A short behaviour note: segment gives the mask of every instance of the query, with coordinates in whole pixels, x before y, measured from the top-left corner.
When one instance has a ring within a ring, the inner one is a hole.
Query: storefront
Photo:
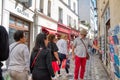
[[[71,29],[68,27],[62,24],[58,23],[57,33],[60,35],[65,34],[67,35],[69,40],[71,39],[70,36]]]
[[[46,33],[47,34],[52,34],[56,35],[57,33],[57,31],[52,29],[48,28],[42,26],[42,32]]]
[[[25,31],[25,35],[27,39],[27,43],[29,47],[30,43],[30,22],[26,21],[14,16],[10,15],[9,26],[9,42],[10,44],[14,42],[13,36],[15,32],[15,31],[20,30],[21,30]]]
[[[32,10],[24,8],[23,5],[20,4],[15,1],[10,1],[12,0],[7,1],[5,0],[4,3],[3,14],[2,25],[5,26],[5,27],[9,33],[9,42],[10,44],[14,42],[13,35],[16,30],[23,30],[25,31],[25,35],[27,39],[27,43],[26,43],[28,46],[30,51],[32,50],[33,44],[32,46],[33,42],[33,37],[34,35],[30,32],[34,32],[32,31],[33,25],[31,24],[34,24],[34,12]]]
[[[27,43],[26,43],[28,46],[30,51],[30,53],[33,47],[33,40],[34,34],[32,33],[33,31],[32,27],[33,29],[34,19],[34,12],[32,10],[28,9],[27,9],[20,4],[13,0],[3,0],[4,4],[3,7],[4,5],[3,10],[3,15],[2,13],[3,17],[2,20],[2,24],[7,30],[9,34],[9,42],[10,44],[14,42],[15,42],[13,38],[13,35],[16,30],[21,30],[25,31],[25,35],[27,39]],[[6,65],[4,65],[3,68],[6,68]]]
[[[57,22],[51,18],[43,14],[38,13],[37,17],[36,18],[36,26],[38,29],[37,28],[37,33],[44,32],[48,34],[56,34],[57,32]]]

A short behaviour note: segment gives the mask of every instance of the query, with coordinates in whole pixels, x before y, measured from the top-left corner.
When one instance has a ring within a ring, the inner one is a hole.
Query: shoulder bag
[[[41,48],[36,55],[30,67],[33,69],[34,66],[36,62],[37,58],[42,50]]]
[[[90,57],[88,53],[87,48],[85,44],[82,39],[80,39],[84,46],[86,50],[86,59],[89,60],[89,56]]]

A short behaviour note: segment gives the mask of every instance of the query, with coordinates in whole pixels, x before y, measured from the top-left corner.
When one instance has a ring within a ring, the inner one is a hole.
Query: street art
[[[119,52],[120,48],[119,44],[120,40],[120,26],[119,25],[115,26],[115,27],[110,29],[109,34],[113,34],[108,36],[109,42],[109,48],[111,59],[110,57],[111,61],[111,71],[114,75],[115,74],[116,77],[120,79],[120,50]]]

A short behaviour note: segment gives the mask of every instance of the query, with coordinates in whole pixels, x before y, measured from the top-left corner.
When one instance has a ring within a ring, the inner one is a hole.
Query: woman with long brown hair
[[[59,66],[58,65],[59,63],[60,65],[60,60],[58,54],[58,48],[55,42],[55,35],[54,34],[50,34],[48,35],[48,39],[49,41],[48,46],[51,50],[52,60],[52,66],[55,74],[59,69]],[[58,61],[58,63],[57,65],[57,62],[55,61]]]

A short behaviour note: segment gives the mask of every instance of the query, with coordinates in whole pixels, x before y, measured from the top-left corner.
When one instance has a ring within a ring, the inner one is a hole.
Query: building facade
[[[25,35],[27,38],[28,39],[26,44],[28,45],[30,51],[30,53],[34,45],[35,39],[37,34],[41,32],[46,32],[49,34],[56,34],[57,36],[63,34],[69,35],[68,36],[69,41],[71,39],[71,35],[77,36],[78,34],[77,30],[78,28],[78,11],[77,0],[0,0],[0,25],[4,25],[7,30],[9,34],[9,40],[10,44],[14,42],[13,35],[13,33],[17,30],[23,30],[25,31]],[[72,31],[72,35],[71,33]]]
[[[25,36],[26,36],[28,40],[27,44],[30,50],[32,46],[30,44],[32,41],[32,36],[33,38],[32,32],[33,32],[32,30],[34,22],[34,5],[33,7],[34,2],[32,3],[31,1],[33,0],[23,0],[27,2],[22,2],[19,0],[1,0],[3,1],[2,4],[2,12],[1,16],[2,14],[1,21],[1,25],[5,26],[5,27],[7,30],[9,34],[9,42],[10,44],[14,42],[13,35],[13,33],[17,30],[24,30],[25,32]],[[30,6],[28,9],[29,4]]]
[[[120,68],[119,64],[116,63],[120,63],[120,58],[119,47],[118,47],[120,44],[118,43],[120,39],[119,40],[119,35],[120,29],[119,31],[120,25],[119,26],[120,22],[120,18],[118,17],[120,13],[120,10],[119,12],[118,7],[120,7],[120,1],[118,0],[112,1],[114,0],[97,0],[97,6],[98,20],[98,24],[99,36],[101,49],[104,51],[104,54],[102,54],[102,60],[106,69],[113,80],[119,80],[120,78]],[[116,44],[116,40],[118,41]],[[114,37],[115,35],[116,37],[116,38]]]
[[[35,22],[36,31],[35,31],[36,33],[34,34],[36,34],[41,31],[51,33],[57,34],[58,36],[56,37],[58,37],[63,34],[66,34],[67,35],[69,40],[71,39],[71,34],[70,36],[71,32],[73,32],[72,34],[74,35],[78,35],[77,31],[76,31],[78,28],[78,7],[77,3],[78,4],[77,0],[40,0],[38,1],[36,0],[35,17],[36,15],[35,20],[36,24]],[[75,31],[70,31],[73,30]]]
[[[91,29],[90,32],[93,33],[91,32],[95,33],[93,32],[97,30],[97,25],[96,12],[95,8],[96,6],[96,0],[78,0],[79,10],[78,9],[80,21],[83,23],[83,21],[86,25],[87,23],[89,27],[90,25]],[[94,34],[93,37],[95,36]]]
[[[26,36],[28,39],[27,45],[29,46],[30,51],[30,53],[33,47],[34,43],[34,42],[36,35],[40,32],[46,32],[60,35],[63,34],[67,34],[69,39],[71,38],[71,35],[68,35],[72,32],[75,36],[79,34],[77,33],[78,25],[78,4],[77,0],[0,0],[0,25],[4,25],[7,30],[9,34],[9,38],[10,44],[14,42],[13,35],[13,33],[17,30],[22,30],[26,31]],[[71,31],[72,30],[74,31]]]

